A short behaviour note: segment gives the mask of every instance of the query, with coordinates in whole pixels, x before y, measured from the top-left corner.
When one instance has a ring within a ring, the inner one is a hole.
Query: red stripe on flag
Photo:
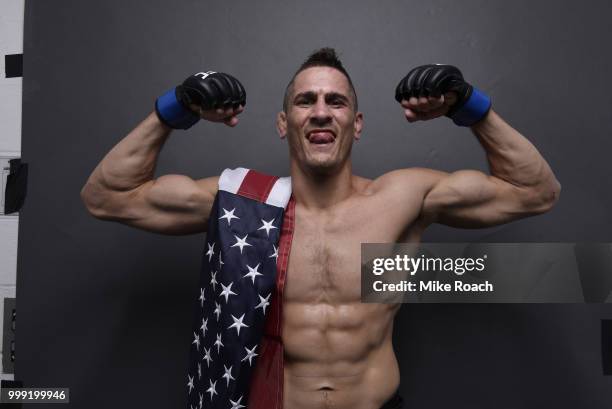
[[[278,177],[267,175],[250,169],[245,176],[237,193],[239,195],[262,202],[265,202]]]
[[[276,286],[272,297],[271,308],[267,316],[259,352],[259,358],[252,374],[248,403],[247,407],[251,409],[283,409],[284,352],[282,341],[282,306],[283,294],[295,222],[295,200],[292,195],[284,215],[279,243],[277,265]]]

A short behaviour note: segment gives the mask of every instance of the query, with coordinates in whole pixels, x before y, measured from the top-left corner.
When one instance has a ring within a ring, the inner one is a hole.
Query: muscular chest
[[[361,243],[389,242],[398,241],[405,231],[398,223],[393,223],[376,209],[369,210],[364,206],[357,205],[332,213],[315,215],[296,209],[296,220],[289,261],[284,297],[286,301],[316,303],[324,302],[333,304],[338,303],[359,302],[361,290],[360,270]]]

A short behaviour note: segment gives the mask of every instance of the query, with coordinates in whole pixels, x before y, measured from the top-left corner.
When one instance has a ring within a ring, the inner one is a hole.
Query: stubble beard
[[[306,154],[303,155],[303,160],[298,156],[296,154],[296,160],[299,168],[305,173],[317,178],[326,178],[340,172],[343,166],[348,160],[350,156],[350,148],[348,152],[343,155],[342,152],[337,152],[335,156],[326,158],[325,160],[321,161],[314,158],[308,158]]]

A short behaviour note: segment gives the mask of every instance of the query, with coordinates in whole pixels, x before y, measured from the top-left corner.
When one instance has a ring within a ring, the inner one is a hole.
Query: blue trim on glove
[[[472,92],[469,98],[459,110],[453,114],[452,119],[455,124],[461,126],[471,126],[473,125],[485,117],[491,106],[491,98],[475,87],[473,87]]]
[[[200,120],[200,117],[188,109],[184,107],[182,103],[177,99],[176,93],[176,89],[172,88],[156,100],[155,108],[158,116],[163,123],[174,129],[188,129]]]

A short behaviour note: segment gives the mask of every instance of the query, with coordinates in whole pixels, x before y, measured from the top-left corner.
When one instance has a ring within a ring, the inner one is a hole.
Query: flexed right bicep
[[[101,219],[112,220],[134,227],[153,232],[171,235],[179,235],[200,233],[207,231],[208,219],[218,187],[218,177],[212,177],[196,180],[184,175],[165,175],[147,182],[133,190],[115,193],[109,203],[106,203],[104,214],[97,215]]]

